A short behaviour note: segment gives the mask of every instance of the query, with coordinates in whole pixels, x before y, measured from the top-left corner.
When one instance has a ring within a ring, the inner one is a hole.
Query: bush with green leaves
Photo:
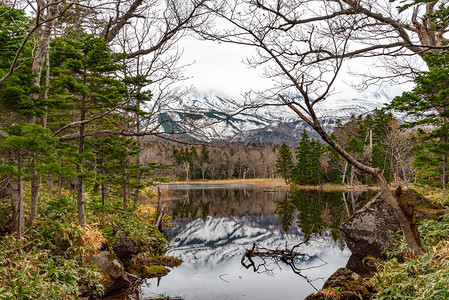
[[[88,209],[88,223],[93,224],[90,234],[97,233],[90,241],[86,240],[86,232],[77,225],[77,209],[72,195],[68,194],[62,197],[56,196],[49,193],[43,193],[43,199],[38,208],[38,217],[34,225],[28,228],[20,242],[10,235],[4,235],[0,240],[0,299],[74,299],[84,296],[101,295],[102,287],[100,283],[102,275],[97,268],[90,265],[89,258],[92,254],[99,250],[104,237],[111,249],[117,238],[114,234],[119,230],[137,242],[140,252],[144,253],[146,257],[157,257],[166,251],[167,241],[163,234],[154,225],[149,223],[138,213],[135,205],[125,209],[121,200],[115,199],[108,199],[108,205],[102,205],[100,195],[95,195],[86,191],[85,198]],[[11,213],[11,203],[0,203],[0,220],[8,220]],[[8,233],[7,223],[0,223],[0,232]]]
[[[6,236],[0,239],[0,299],[74,299],[81,296],[100,294],[102,287],[99,283],[101,275],[96,268],[91,266],[82,254],[84,249],[77,242],[81,234],[80,229],[72,224],[65,224],[58,221],[42,221],[29,230],[23,240],[17,241],[13,236]]]
[[[89,211],[92,211],[91,217],[92,222],[101,224],[101,230],[103,235],[106,239],[111,249],[113,245],[118,239],[116,235],[116,231],[120,231],[126,236],[136,241],[140,253],[147,252],[156,255],[164,253],[167,249],[167,238],[158,230],[154,224],[150,224],[141,216],[137,213],[135,205],[132,205],[128,208],[124,208],[120,201],[118,201],[110,205],[106,206],[95,204],[91,204]]]

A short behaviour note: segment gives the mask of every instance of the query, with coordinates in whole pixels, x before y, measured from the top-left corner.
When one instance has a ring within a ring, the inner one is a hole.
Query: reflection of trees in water
[[[175,218],[201,218],[205,219],[208,216],[234,216],[259,215],[274,214],[276,207],[275,201],[285,198],[287,191],[281,189],[277,190],[270,190],[247,188],[241,188],[239,189],[202,189],[180,190],[173,190],[175,200],[168,204],[170,211],[169,213]]]
[[[273,190],[248,188],[239,188],[235,189],[207,189],[171,190],[172,196],[178,200],[168,201],[169,213],[176,219],[191,219],[200,218],[205,219],[209,216],[221,217],[226,216],[250,216],[271,215],[275,213],[279,216],[279,221],[284,231],[288,231],[292,226],[298,226],[306,237],[323,234],[325,231],[329,230],[334,240],[338,240],[339,234],[338,229],[341,223],[356,211],[375,193],[373,192],[350,191],[340,192],[300,191]]]
[[[329,229],[333,239],[336,240],[339,238],[339,227],[341,223],[370,199],[373,193],[366,193],[350,190],[352,191],[336,192],[304,191],[292,191],[286,195],[283,199],[276,202],[276,212],[279,216],[279,220],[284,231],[288,231],[296,218],[296,223],[307,239],[313,235],[320,235]]]

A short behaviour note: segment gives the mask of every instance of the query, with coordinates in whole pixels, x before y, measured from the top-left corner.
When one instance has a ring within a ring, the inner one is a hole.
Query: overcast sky
[[[181,62],[184,64],[193,64],[185,68],[185,75],[192,78],[186,81],[187,85],[195,87],[198,92],[210,92],[238,100],[241,96],[240,95],[252,89],[257,90],[263,90],[272,84],[270,79],[262,77],[261,70],[254,70],[243,63],[244,59],[254,53],[252,47],[208,41],[200,41],[192,37],[184,37],[181,43],[181,47],[184,47],[184,53]],[[343,98],[348,98],[357,97],[360,93],[349,84],[353,82],[350,75],[344,72],[339,74],[339,79],[334,86],[336,94],[332,97]],[[396,94],[400,94],[403,90],[410,89],[411,85],[394,88]],[[361,64],[359,60],[357,68],[367,68],[370,66]]]
[[[200,41],[191,37],[187,37],[182,40],[184,51],[182,59],[182,64],[193,64],[185,68],[185,75],[192,78],[187,81],[187,84],[194,86],[197,90],[206,92],[210,91],[223,93],[227,96],[235,98],[251,89],[262,89],[269,85],[271,81],[261,76],[259,71],[253,69],[244,64],[243,61],[247,56],[251,55],[251,49],[243,46],[209,41]]]

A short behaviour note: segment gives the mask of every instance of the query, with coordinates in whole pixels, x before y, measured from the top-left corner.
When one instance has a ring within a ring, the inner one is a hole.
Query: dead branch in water
[[[244,253],[241,259],[241,264],[247,269],[252,268],[254,272],[272,274],[272,269],[267,268],[267,257],[271,260],[279,267],[279,262],[282,262],[288,265],[294,273],[305,279],[317,292],[319,290],[313,285],[311,280],[301,273],[301,271],[311,268],[300,269],[294,264],[299,261],[302,262],[311,260],[314,258],[307,254],[295,251],[298,247],[308,242],[309,238],[302,242],[293,246],[290,250],[286,243],[285,249],[279,249],[279,247],[275,249],[269,249],[254,243],[251,249],[247,249]],[[257,264],[254,260],[257,256],[262,262]],[[320,259],[324,264],[315,267],[320,267],[327,263]]]

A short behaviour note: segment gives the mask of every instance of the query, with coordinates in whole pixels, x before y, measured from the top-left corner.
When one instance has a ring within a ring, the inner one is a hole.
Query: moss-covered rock
[[[169,271],[165,266],[159,265],[148,265],[146,266],[142,266],[140,269],[140,275],[147,277],[158,277],[165,276]]]
[[[436,219],[440,216],[448,212],[442,205],[441,205],[427,198],[420,194],[414,189],[408,189],[403,192],[403,195],[414,207],[418,221],[429,219]]]

